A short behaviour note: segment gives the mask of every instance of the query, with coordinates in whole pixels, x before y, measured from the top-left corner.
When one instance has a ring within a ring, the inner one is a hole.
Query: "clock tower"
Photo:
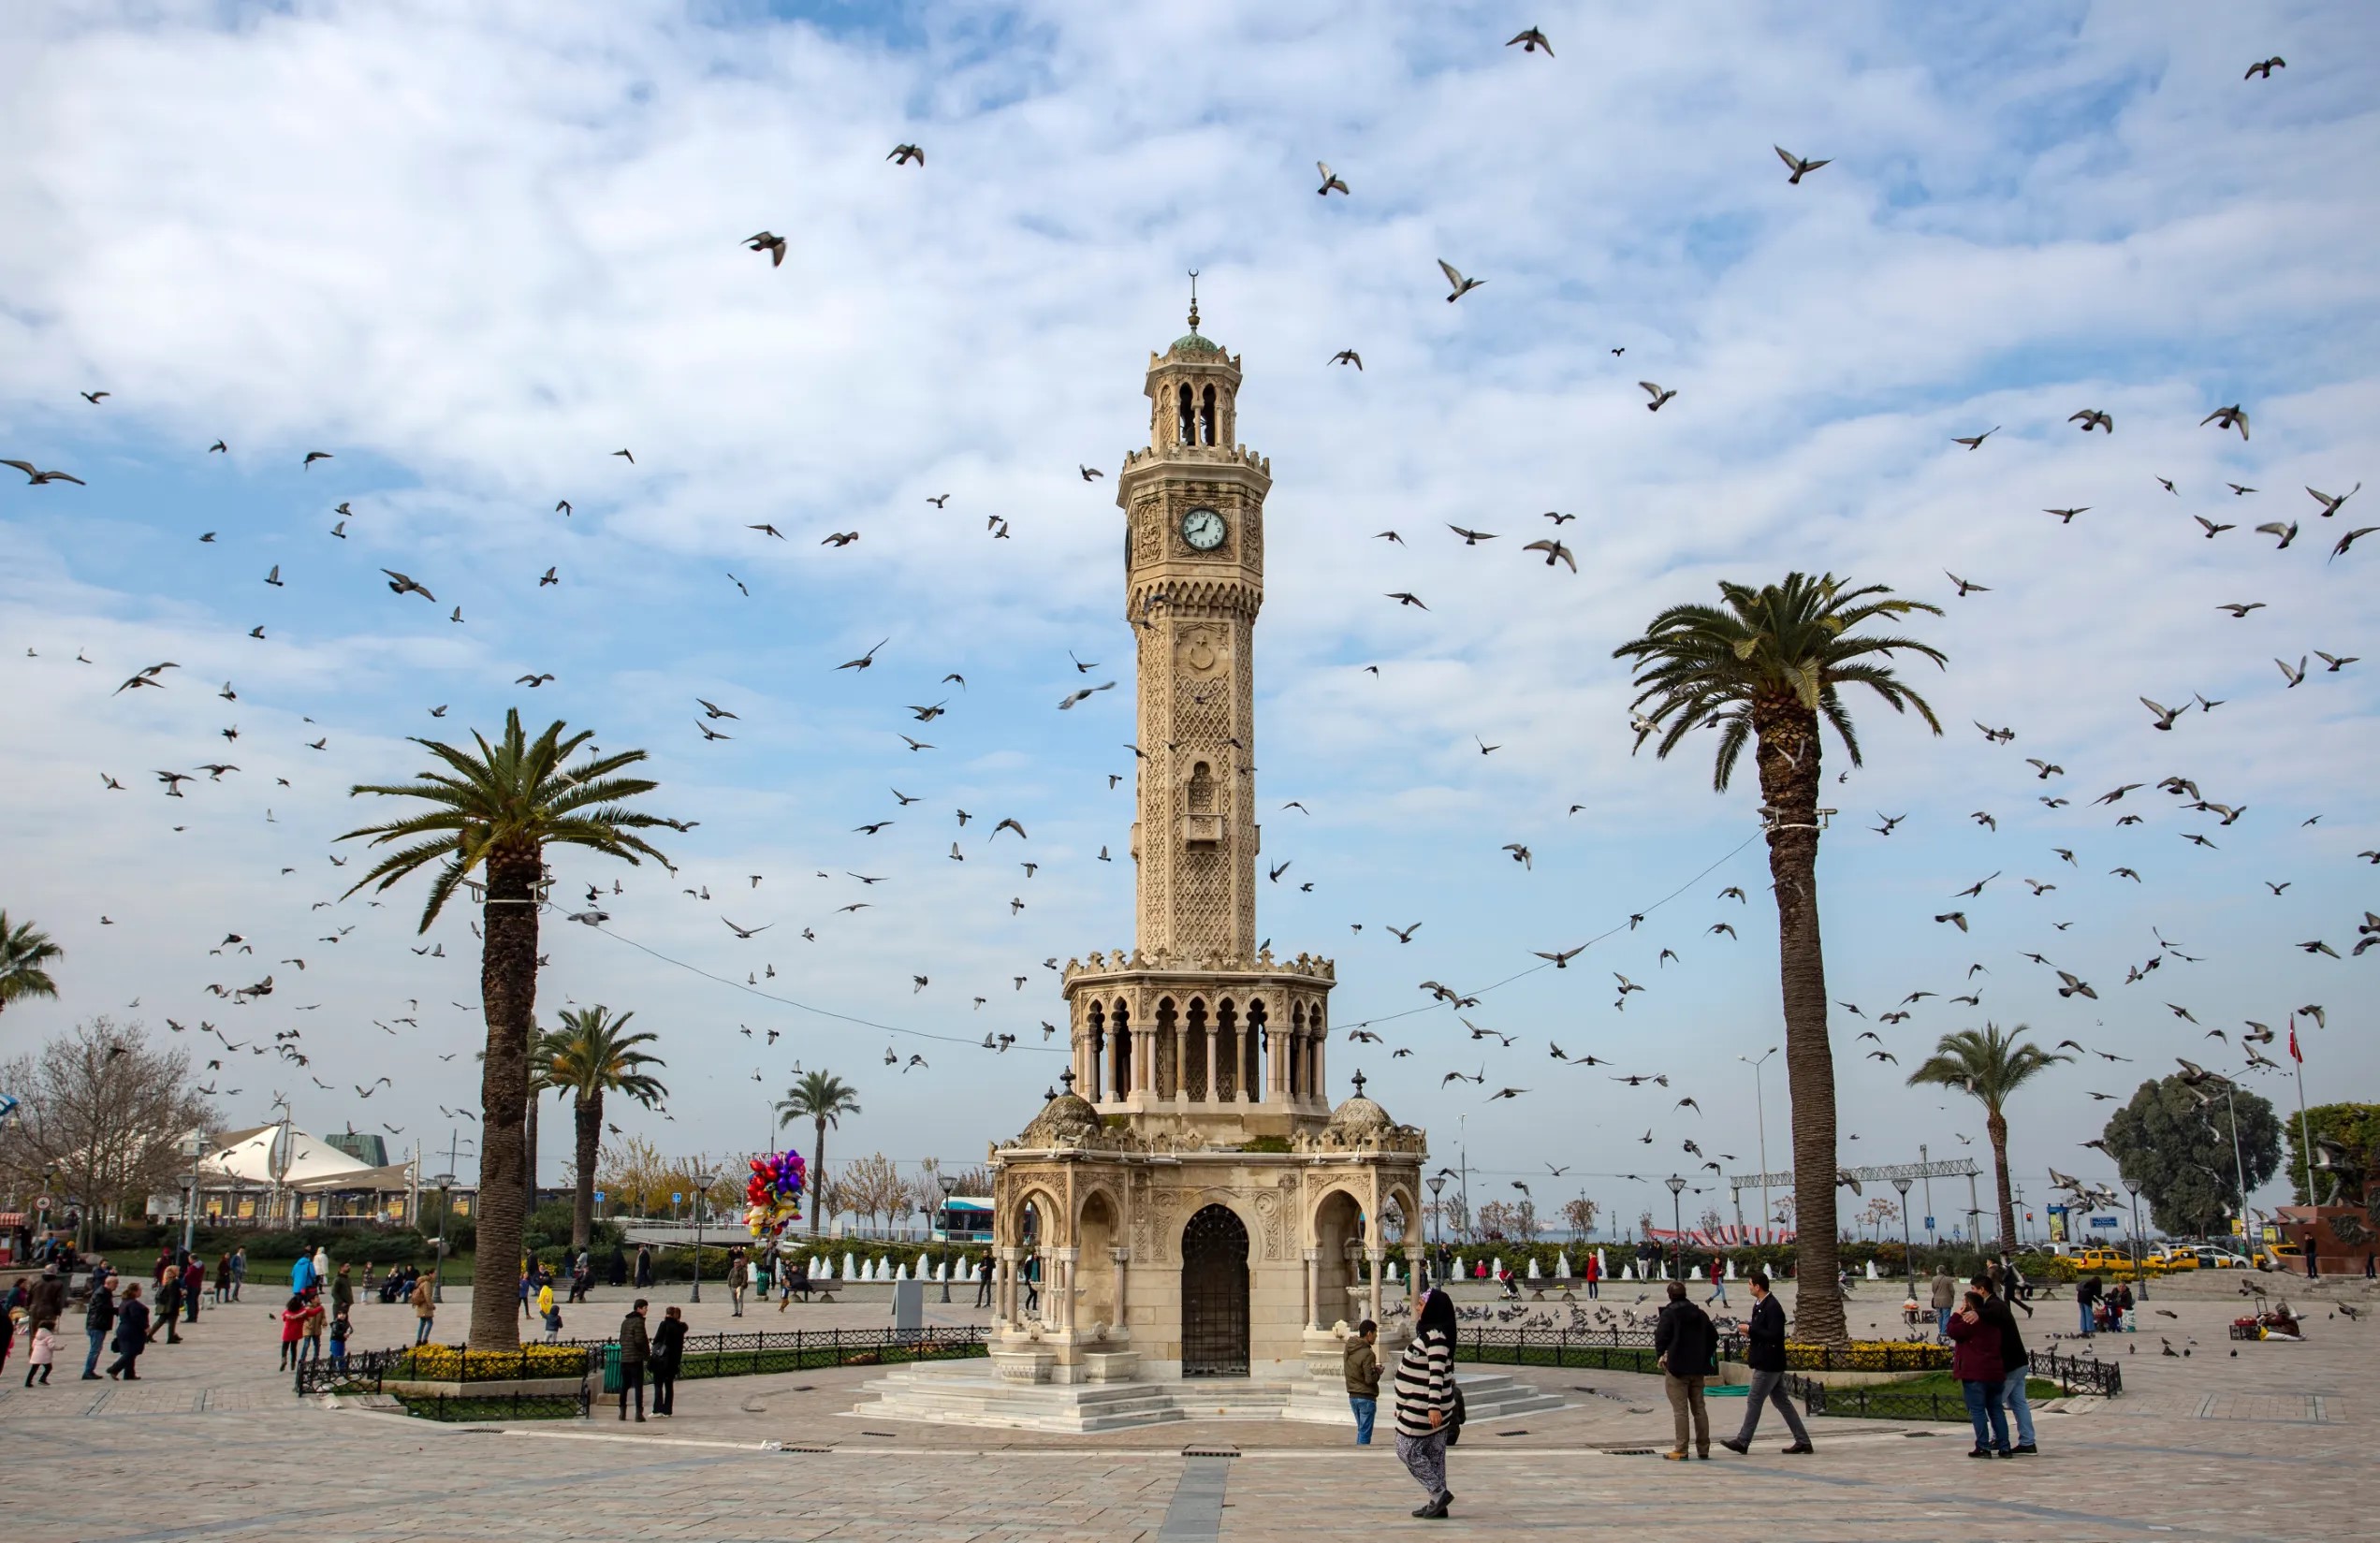
[[[1261,834],[1255,820],[1252,631],[1263,600],[1263,502],[1270,487],[1269,461],[1234,442],[1235,399],[1242,379],[1239,360],[1200,333],[1194,299],[1188,332],[1148,363],[1144,388],[1152,405],[1149,446],[1130,452],[1117,481],[1117,502],[1126,514],[1126,609],[1138,643],[1137,817],[1131,843],[1137,868],[1137,944],[1146,951],[1246,967],[1257,953],[1254,877]]]

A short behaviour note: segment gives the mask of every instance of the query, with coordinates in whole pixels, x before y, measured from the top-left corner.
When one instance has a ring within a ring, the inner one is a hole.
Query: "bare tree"
[[[839,1178],[845,1207],[864,1218],[869,1226],[909,1201],[907,1186],[891,1159],[880,1152],[846,1163]]]
[[[1584,1239],[1594,1232],[1599,1209],[1597,1202],[1581,1196],[1564,1202],[1560,1212],[1564,1221],[1576,1238]]]
[[[0,1081],[21,1102],[18,1117],[0,1128],[0,1176],[18,1190],[39,1186],[53,1173],[56,1190],[81,1212],[84,1244],[96,1217],[140,1214],[150,1195],[173,1191],[191,1162],[178,1145],[192,1129],[213,1131],[216,1114],[196,1085],[185,1053],[152,1047],[140,1024],[119,1025],[103,1014],[0,1068]]]

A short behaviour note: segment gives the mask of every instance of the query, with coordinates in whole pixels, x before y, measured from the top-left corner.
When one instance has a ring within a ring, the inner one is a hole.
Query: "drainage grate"
[[[1180,1455],[1189,1458],[1204,1457],[1210,1458],[1235,1458],[1241,1455],[1240,1449],[1234,1445],[1192,1445],[1183,1448]]]
[[[1529,1434],[1528,1428],[1517,1428],[1517,1429],[1498,1431],[1490,1434],[1500,1438],[1525,1435]]]
[[[1656,1456],[1656,1449],[1648,1448],[1605,1448],[1599,1449],[1604,1455],[1625,1457]]]

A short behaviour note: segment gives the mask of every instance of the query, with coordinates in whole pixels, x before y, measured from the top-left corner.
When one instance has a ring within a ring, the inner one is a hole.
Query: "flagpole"
[[[2309,1212],[2314,1213],[2319,1202],[2314,1186],[2310,1126],[2302,1081],[2303,1059],[2295,1028],[2295,1016],[2293,1012],[2289,1026],[2289,1048],[2293,1060],[2293,1069],[2300,1103],[2300,1139]],[[2309,1282],[2318,1277],[2319,1219],[2317,1215],[2311,1217],[2306,1232],[2308,1273]]]

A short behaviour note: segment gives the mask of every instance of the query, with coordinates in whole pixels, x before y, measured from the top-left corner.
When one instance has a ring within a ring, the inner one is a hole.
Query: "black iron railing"
[[[1789,1374],[1785,1384],[1789,1396],[1799,1398],[1809,1415],[1917,1420],[1963,1421],[1969,1418],[1963,1390],[1880,1383],[1859,1386],[1831,1386],[1813,1378]],[[2084,1393],[2114,1398],[2123,1394],[2121,1368],[2115,1364],[2042,1352],[2032,1353],[2027,1383],[2055,1383],[2058,1397]]]
[[[591,1394],[589,1382],[583,1378],[575,1392],[560,1394],[509,1393],[448,1395],[445,1393],[400,1395],[400,1402],[409,1415],[443,1422],[546,1419],[588,1419]]]
[[[1464,1326],[1457,1331],[1456,1360],[1492,1363],[1630,1371],[1657,1373],[1654,1332],[1643,1329],[1597,1329],[1504,1328]],[[1862,1343],[1837,1349],[1800,1343],[1786,1346],[1789,1370],[1918,1372],[1948,1368],[1948,1348],[1926,1342]],[[1745,1361],[1747,1343],[1741,1333],[1723,1329],[1718,1336],[1718,1360]]]
[[[679,1376],[689,1379],[983,1356],[987,1350],[985,1327],[951,1326],[916,1330],[805,1330],[773,1332],[689,1334],[682,1346]],[[613,1341],[575,1341],[523,1346],[517,1350],[479,1351],[458,1346],[405,1347],[306,1361],[298,1368],[294,1389],[299,1394],[381,1392],[386,1382],[487,1383],[603,1377],[612,1358]]]

